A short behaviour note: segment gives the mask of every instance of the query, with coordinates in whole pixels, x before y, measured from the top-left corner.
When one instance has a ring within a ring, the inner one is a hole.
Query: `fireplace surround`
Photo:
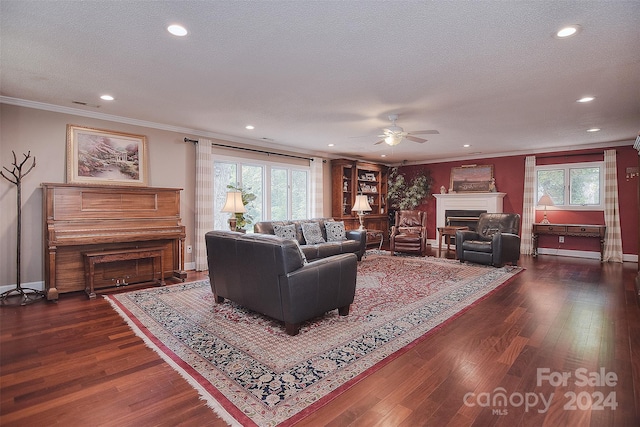
[[[494,213],[503,213],[503,199],[507,193],[493,192],[478,192],[476,193],[462,193],[432,194],[436,199],[436,227],[443,227],[447,225],[459,225],[457,224],[447,224],[447,211],[470,211],[465,215],[459,216],[473,216],[468,213],[479,213],[483,212]],[[469,224],[459,224],[463,226]]]

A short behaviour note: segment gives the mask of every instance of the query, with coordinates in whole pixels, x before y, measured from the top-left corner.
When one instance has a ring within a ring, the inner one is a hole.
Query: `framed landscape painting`
[[[147,153],[147,141],[145,136],[84,127],[73,125],[67,125],[67,183],[104,184],[146,186],[148,170]]]
[[[455,167],[451,169],[451,180],[450,187],[453,191],[462,193],[467,192],[486,192],[490,191],[490,186],[492,182],[493,174],[493,165],[473,165],[469,166]]]

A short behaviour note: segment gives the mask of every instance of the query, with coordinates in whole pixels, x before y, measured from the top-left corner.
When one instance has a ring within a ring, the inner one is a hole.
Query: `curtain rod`
[[[539,156],[535,155],[536,159],[555,158],[569,157],[578,156],[600,155],[604,155],[604,151],[595,151],[597,152],[577,153],[563,154],[553,155]]]
[[[305,160],[314,161],[314,159],[306,157],[299,156],[266,151],[254,149],[233,146],[222,144],[212,142],[211,145],[214,146],[231,149],[247,151],[264,154],[280,156]],[[198,140],[188,139],[190,138],[185,137],[183,142],[190,142],[196,144],[198,143]]]

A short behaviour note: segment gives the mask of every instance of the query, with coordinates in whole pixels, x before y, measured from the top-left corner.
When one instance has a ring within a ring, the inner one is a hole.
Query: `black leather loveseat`
[[[254,225],[254,233],[276,235],[275,227],[293,226],[295,230],[295,237],[302,249],[307,259],[312,260],[343,253],[355,253],[359,262],[366,251],[366,231],[354,230],[344,231],[343,240],[329,241],[326,228],[326,223],[337,223],[331,218],[314,218],[316,219],[283,221],[267,221],[259,222]],[[303,224],[310,224],[317,223],[322,234],[322,238],[323,242],[317,243],[309,243],[305,238],[302,228]]]
[[[205,234],[210,282],[216,302],[221,304],[226,298],[252,310],[284,322],[286,331],[289,335],[297,335],[301,322],[321,315],[337,308],[340,315],[347,316],[355,295],[357,259],[353,253],[335,255],[309,262],[305,262],[297,243],[290,239],[264,234],[246,234],[228,231],[211,231]]]

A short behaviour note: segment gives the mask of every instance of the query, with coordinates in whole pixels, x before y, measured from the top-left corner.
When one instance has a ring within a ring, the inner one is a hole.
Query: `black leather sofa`
[[[456,231],[455,241],[457,258],[462,262],[467,261],[500,267],[507,263],[517,264],[520,256],[520,215],[512,213],[482,213],[479,217],[475,231]]]
[[[333,218],[317,218],[315,219],[283,221],[265,221],[254,224],[254,232],[257,233],[275,235],[274,226],[279,225],[283,226],[294,224],[296,231],[296,237],[307,259],[311,260],[344,253],[355,253],[359,262],[366,251],[366,230],[346,230],[346,240],[338,242],[327,242],[327,235],[325,227],[325,222],[334,222]],[[301,223],[309,223],[316,222],[319,224],[325,243],[309,244],[305,241],[301,227]]]
[[[252,310],[284,322],[286,331],[290,335],[297,335],[302,322],[321,315],[337,308],[340,315],[346,316],[354,299],[356,284],[357,259],[355,254],[349,253],[332,256],[305,263],[297,244],[293,240],[265,234],[246,234],[228,231],[211,231],[205,234],[210,283],[216,302],[221,304],[226,298]]]

